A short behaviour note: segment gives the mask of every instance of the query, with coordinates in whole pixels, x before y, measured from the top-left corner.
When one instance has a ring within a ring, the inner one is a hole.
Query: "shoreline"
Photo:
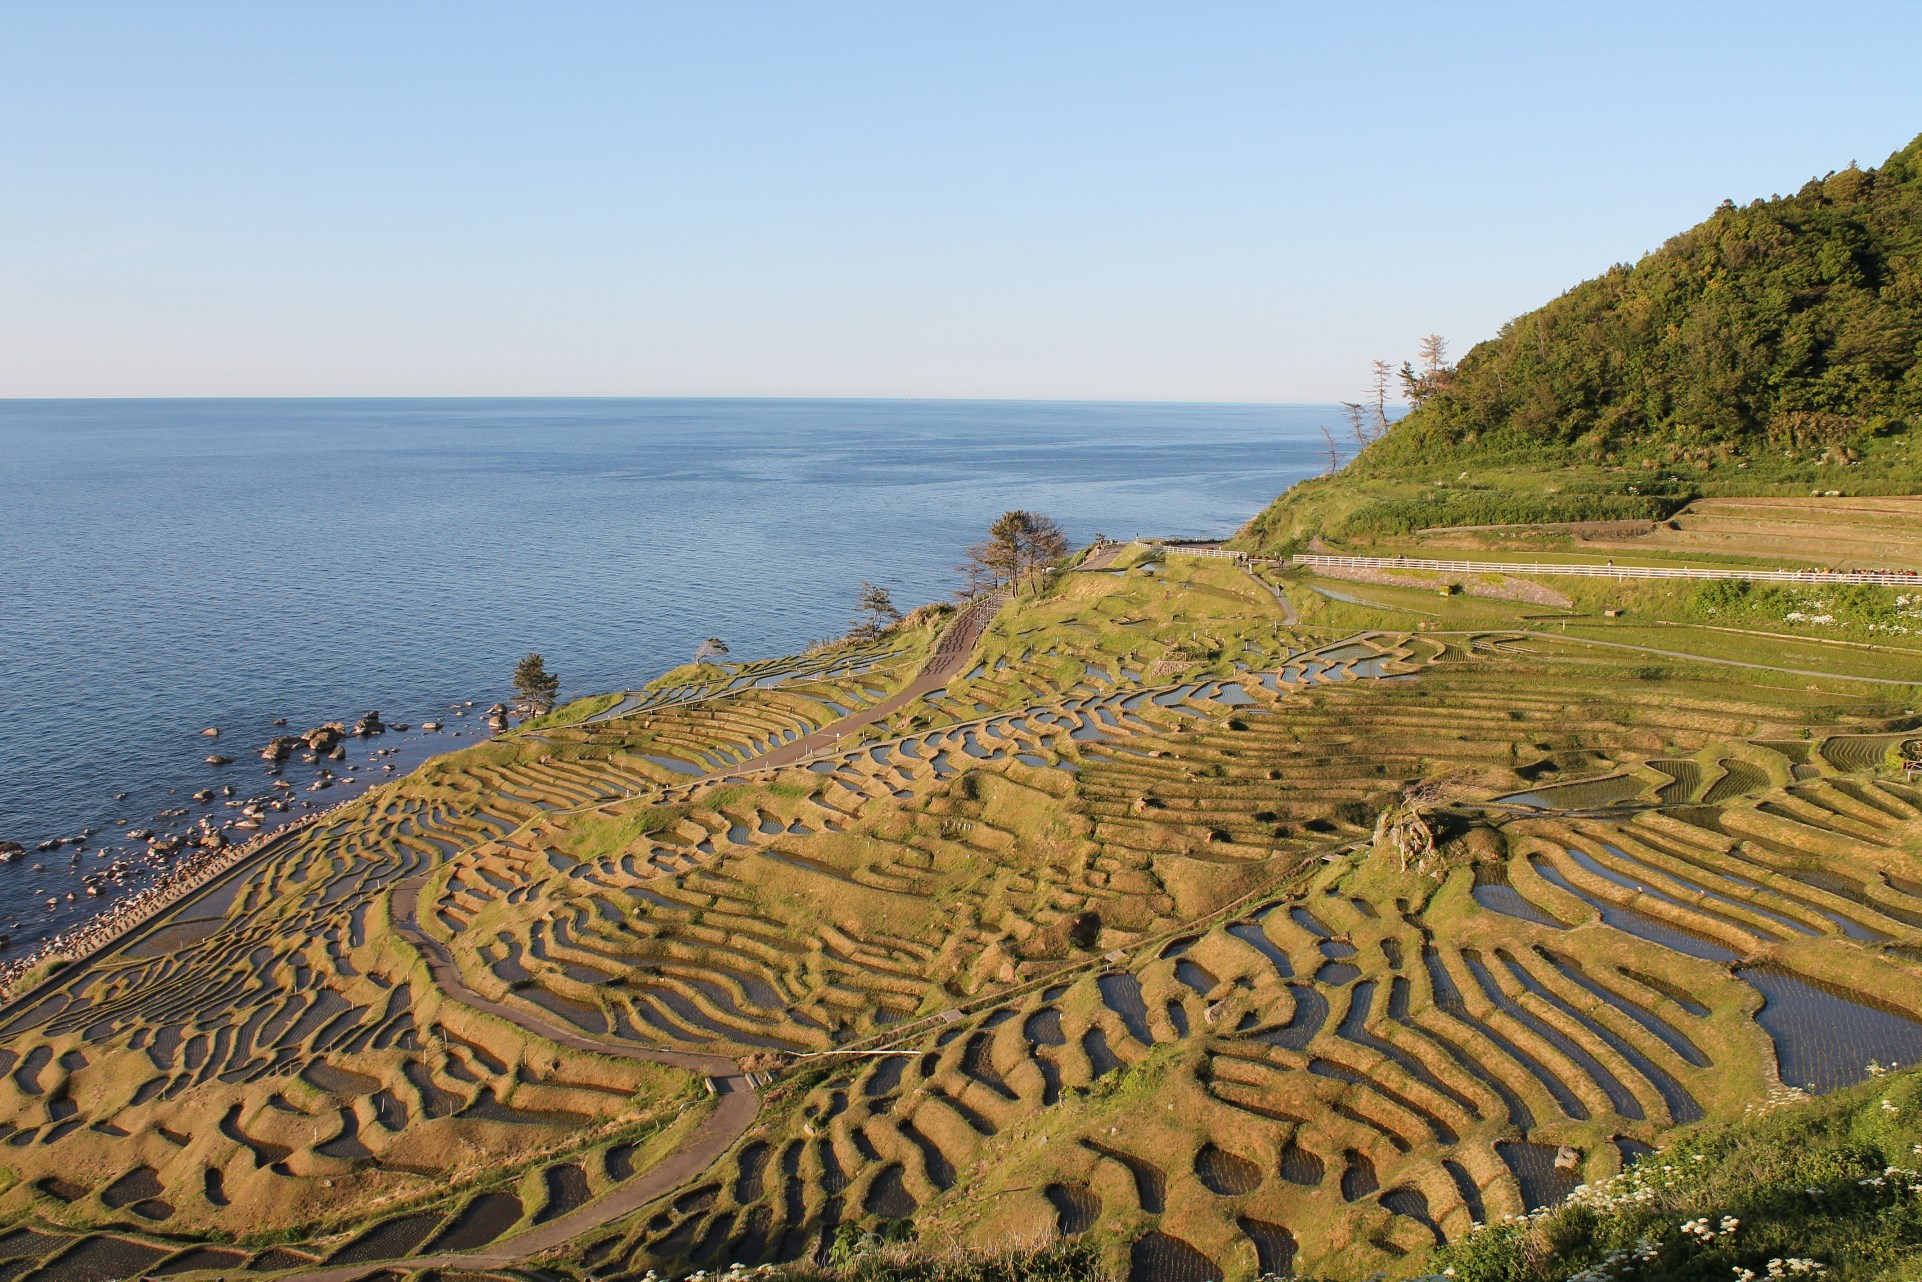
[[[206,857],[183,859],[156,881],[109,905],[78,926],[42,939],[29,954],[0,964],[0,1019],[9,1018],[9,1009],[27,996],[14,990],[30,971],[52,959],[61,964],[34,988],[58,978],[66,968],[101,953],[170,908],[277,843],[307,829],[362,798],[364,793],[298,816],[243,843],[197,852]]]
[[[0,878],[13,874],[59,878],[69,906],[87,903],[77,897],[81,888],[104,899],[98,909],[23,944],[25,949],[0,958],[0,1006],[14,1003],[14,987],[26,972],[56,956],[67,964],[100,951],[244,861],[439,757],[493,737],[485,733],[470,740],[462,731],[422,731],[412,722],[405,742],[380,746],[346,772],[335,773],[324,758],[318,761],[308,791],[338,790],[337,798],[324,805],[294,796],[298,784],[279,778],[281,765],[274,762],[267,786],[256,795],[240,792],[238,780],[221,786],[223,794],[157,814],[155,820],[89,831],[44,851],[34,844],[0,864]],[[276,804],[302,808],[281,822],[233,841],[237,825]],[[53,886],[21,886],[16,891],[22,917],[32,912],[43,898],[59,907]],[[186,844],[170,855],[140,844],[163,835]],[[91,843],[96,834],[124,841],[131,832],[151,833],[152,838],[135,838],[133,847]],[[70,852],[72,861],[65,870],[30,860]],[[196,844],[195,834],[218,832],[228,840],[216,848]],[[96,871],[84,869],[83,854],[113,859]],[[364,745],[396,734],[391,730],[352,741]],[[450,704],[450,712],[461,716],[478,701]],[[215,822],[222,806],[233,809],[232,817]],[[191,807],[202,810],[197,819],[185,820]],[[311,786],[325,779],[326,790]]]
[[[220,831],[235,846],[248,846],[313,813],[326,813],[396,778],[405,778],[434,758],[490,738],[478,700],[462,700],[400,728],[393,724],[372,735],[341,734],[340,747],[356,749],[356,759],[328,759],[323,755],[289,755],[284,759],[264,758],[266,780],[248,770],[263,744],[287,733],[285,725],[266,725],[265,738],[224,763],[181,763],[178,786],[151,788],[130,813],[138,816],[145,805],[159,805],[148,817],[95,822],[68,836],[12,841],[0,856],[0,886],[7,886],[6,911],[0,914],[0,977],[16,973],[20,962],[40,956],[45,945],[82,933],[120,906],[172,881],[180,867],[196,862],[203,834]],[[268,821],[276,811],[295,811],[288,821],[252,833],[246,820]],[[334,790],[327,806],[299,794]],[[205,746],[216,751],[223,740],[209,736]],[[252,724],[228,736],[253,736]],[[468,718],[480,734],[469,735]]]

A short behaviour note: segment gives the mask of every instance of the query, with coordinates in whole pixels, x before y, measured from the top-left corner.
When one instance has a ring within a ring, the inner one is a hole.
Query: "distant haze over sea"
[[[1323,467],[1319,424],[1339,421],[1329,407],[1029,402],[558,399],[435,400],[0,401],[0,489],[6,533],[0,571],[0,838],[32,844],[99,825],[94,849],[113,844],[115,819],[140,827],[199,787],[231,781],[244,797],[266,784],[256,752],[283,716],[293,731],[371,710],[414,724],[458,701],[503,699],[514,660],[540,650],[570,697],[644,683],[717,634],[739,659],[786,653],[845,629],[862,578],[890,587],[902,608],[950,594],[960,553],[1002,509],[1025,506],[1057,517],[1077,543],[1104,534],[1227,535],[1283,487]],[[99,907],[103,900],[64,901],[77,882],[66,848],[0,866],[14,947]],[[237,759],[225,767],[201,763],[215,749]]]

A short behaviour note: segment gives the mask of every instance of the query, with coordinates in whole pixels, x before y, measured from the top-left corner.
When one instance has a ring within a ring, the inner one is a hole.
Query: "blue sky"
[[[1401,360],[1432,329],[1461,349],[1577,280],[1647,251],[1727,198],[1766,196],[1853,160],[1873,165],[1922,130],[1922,4],[883,3],[120,3],[0,0],[0,395],[825,395],[1323,401],[1354,395],[1371,356]]]

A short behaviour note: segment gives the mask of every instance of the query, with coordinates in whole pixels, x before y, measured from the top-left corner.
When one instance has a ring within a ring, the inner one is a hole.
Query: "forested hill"
[[[1801,451],[1843,443],[1922,417],[1922,137],[1875,170],[1846,169],[1808,183],[1794,196],[1723,207],[1633,266],[1621,265],[1508,324],[1495,339],[1474,347],[1448,382],[1403,423],[1387,455],[1478,441],[1493,449],[1573,445],[1586,452],[1631,449],[1651,442]]]
[[[1343,472],[1343,488],[1381,491],[1378,482],[1444,476],[1452,483],[1462,467],[1618,466],[1647,482],[1651,472],[1676,473],[1682,487],[1713,491],[1803,487],[1815,479],[1832,488],[1844,471],[1854,487],[1912,488],[1922,480],[1909,446],[1912,428],[1922,424],[1922,136],[1873,169],[1847,168],[1808,183],[1792,196],[1721,206],[1710,217],[1632,265],[1619,265],[1518,319],[1416,388],[1414,409]],[[1287,497],[1250,532],[1273,535],[1290,525]],[[1648,496],[1651,486],[1610,485],[1593,478],[1574,489]],[[1325,489],[1311,483],[1293,506]]]

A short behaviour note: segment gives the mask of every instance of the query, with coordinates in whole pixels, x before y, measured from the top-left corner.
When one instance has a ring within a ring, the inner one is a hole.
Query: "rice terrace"
[[[1644,237],[1640,219],[1749,169],[1770,110],[1807,114],[1764,154],[1785,165],[1854,94],[1903,92],[1901,21],[1668,6],[1660,38],[1583,5],[1355,19],[1343,6],[1029,7],[867,6],[391,6],[333,30],[343,6],[228,6],[211,22],[137,5],[65,32],[63,5],[1,13],[67,50],[11,60],[1,157],[32,209],[3,215],[30,257],[0,372],[0,489],[8,493],[0,716],[0,1282],[1911,1282],[1922,1277],[1922,141],[1709,216],[1451,352],[1439,333],[1306,402],[1330,352],[1451,293],[1501,300],[1619,242],[1540,240],[1603,172],[1643,203],[1570,219],[1584,236]],[[379,690],[493,692],[410,722],[305,720],[352,680]],[[1388,105],[1364,146],[1343,125]]]
[[[1918,742],[1910,652],[1625,618],[1425,586],[1327,581],[1277,558],[1135,543],[1092,549],[1036,584],[795,659],[677,669],[648,689],[579,702],[387,785],[265,852],[95,956],[19,987],[6,1015],[8,1276],[79,1282],[129,1275],[357,1278],[384,1271],[582,1270],[604,1278],[827,1257],[850,1229],[962,1246],[1069,1238],[1140,1282],[1407,1269],[1471,1225],[1551,1205],[1661,1146],[1674,1126],[1739,1117],[1758,1100],[1851,1087],[1878,1065],[1922,1060],[1922,790],[1899,764]],[[1732,647],[1748,661],[1830,670],[1819,679],[1724,666]],[[1615,580],[1545,579],[1565,593],[1614,592]],[[1652,663],[1634,647],[1652,632],[1675,657]],[[1797,523],[1823,512],[1813,498],[1777,509]],[[819,746],[772,765],[768,755],[808,736]],[[930,670],[940,682],[908,702],[893,698]]]

